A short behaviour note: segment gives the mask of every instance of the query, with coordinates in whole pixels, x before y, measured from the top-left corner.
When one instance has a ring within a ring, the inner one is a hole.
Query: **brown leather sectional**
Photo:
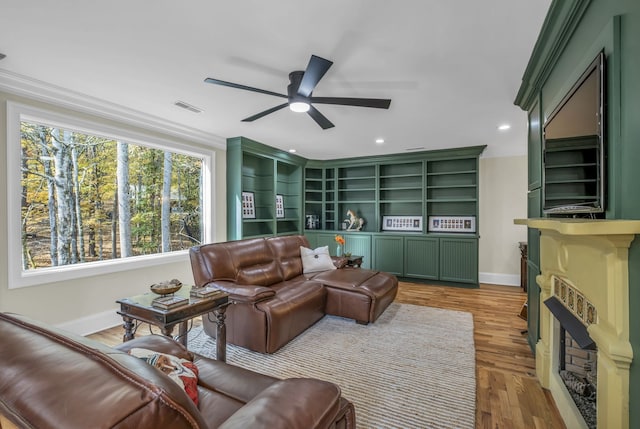
[[[191,263],[196,286],[213,286],[228,292],[234,304],[227,309],[227,342],[263,353],[273,353],[327,314],[353,319],[359,323],[366,324],[375,321],[395,298],[398,286],[397,277],[387,273],[357,268],[344,268],[316,273],[304,274],[299,246],[310,248],[305,236],[283,236],[216,243],[193,247],[190,251]],[[206,334],[215,337],[216,328],[214,322],[203,316],[203,323]]]
[[[21,428],[32,429],[75,429],[98,428],[135,429],[183,428],[200,429],[267,429],[280,428],[307,429],[312,428],[355,429],[355,417],[353,405],[342,397],[339,387],[329,382],[303,378],[280,380],[189,352],[180,344],[165,336],[155,335],[137,338],[112,349],[98,342],[70,334],[20,316],[0,313],[0,428],[5,429]],[[199,370],[197,406],[187,395],[183,389],[166,375],[142,360],[125,353],[133,347],[148,349],[177,356],[195,362]]]

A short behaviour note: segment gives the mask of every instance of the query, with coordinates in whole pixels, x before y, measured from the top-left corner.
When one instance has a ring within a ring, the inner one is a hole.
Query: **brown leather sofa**
[[[252,239],[202,245],[190,249],[191,264],[196,286],[212,286],[228,292],[234,304],[227,309],[227,342],[264,353],[273,353],[327,314],[353,319],[362,324],[373,323],[395,298],[398,286],[397,278],[391,274],[359,268],[347,268],[304,274],[300,250],[301,246],[309,248],[309,243],[305,236],[282,236],[278,237]],[[206,333],[215,337],[216,323],[203,316],[203,325]]]
[[[36,429],[83,429],[111,428],[124,429],[243,428],[301,428],[355,429],[355,417],[353,405],[342,397],[338,385],[314,379],[294,379],[280,380],[194,354],[170,338],[158,335],[142,337],[124,343],[116,349],[88,339],[70,334],[20,316],[0,312],[0,428],[5,429],[21,428]],[[145,361],[125,353],[133,347],[149,349],[191,360],[199,369],[198,389],[199,402],[197,406],[177,383]]]

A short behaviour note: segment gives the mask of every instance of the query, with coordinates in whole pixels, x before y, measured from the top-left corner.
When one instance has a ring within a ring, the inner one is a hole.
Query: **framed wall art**
[[[472,233],[476,232],[476,216],[429,216],[429,221],[428,228],[429,232],[457,232]]]
[[[242,219],[256,219],[255,201],[254,192],[242,192]]]
[[[383,216],[382,223],[382,230],[387,231],[408,231],[421,232],[423,227],[423,220],[422,216]]]
[[[276,194],[276,218],[284,218],[285,216],[285,212],[283,199],[283,195]]]

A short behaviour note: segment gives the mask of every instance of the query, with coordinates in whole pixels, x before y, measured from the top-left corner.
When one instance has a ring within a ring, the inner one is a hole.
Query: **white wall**
[[[20,313],[45,322],[60,325],[70,330],[83,334],[102,329],[107,325],[119,324],[121,320],[116,313],[116,299],[146,292],[150,284],[174,278],[187,282],[193,281],[188,255],[184,255],[180,261],[159,265],[149,268],[135,269],[114,273],[35,286],[10,289],[7,276],[8,254],[21,249],[7,249],[7,192],[16,192],[7,188],[6,180],[1,179],[0,187],[0,311]],[[215,153],[215,188],[213,192],[217,202],[214,217],[214,236],[216,241],[225,241],[226,234],[226,151],[219,148],[224,146],[224,140],[211,141],[211,146],[201,142],[195,143],[182,136],[170,135],[94,115],[82,114],[48,103],[33,100],[4,92],[0,92],[0,155],[0,172],[6,175],[7,165],[6,152],[7,144],[19,144],[19,142],[7,142],[7,123],[6,104],[9,100],[70,115],[76,115],[90,120],[149,134],[208,149]]]
[[[527,156],[522,156],[480,158],[480,179],[479,196],[480,200],[479,227],[480,232],[479,249],[479,278],[481,283],[498,284],[520,286],[520,254],[518,243],[527,239],[526,228],[514,225],[513,218],[527,218]]]

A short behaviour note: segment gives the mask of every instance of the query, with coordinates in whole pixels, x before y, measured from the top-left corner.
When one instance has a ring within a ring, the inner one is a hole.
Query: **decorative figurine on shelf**
[[[364,226],[365,222],[364,218],[358,218],[353,210],[347,210],[347,213],[348,219],[345,219],[345,223],[349,222],[348,223],[347,230],[358,231],[362,230],[363,226]]]

